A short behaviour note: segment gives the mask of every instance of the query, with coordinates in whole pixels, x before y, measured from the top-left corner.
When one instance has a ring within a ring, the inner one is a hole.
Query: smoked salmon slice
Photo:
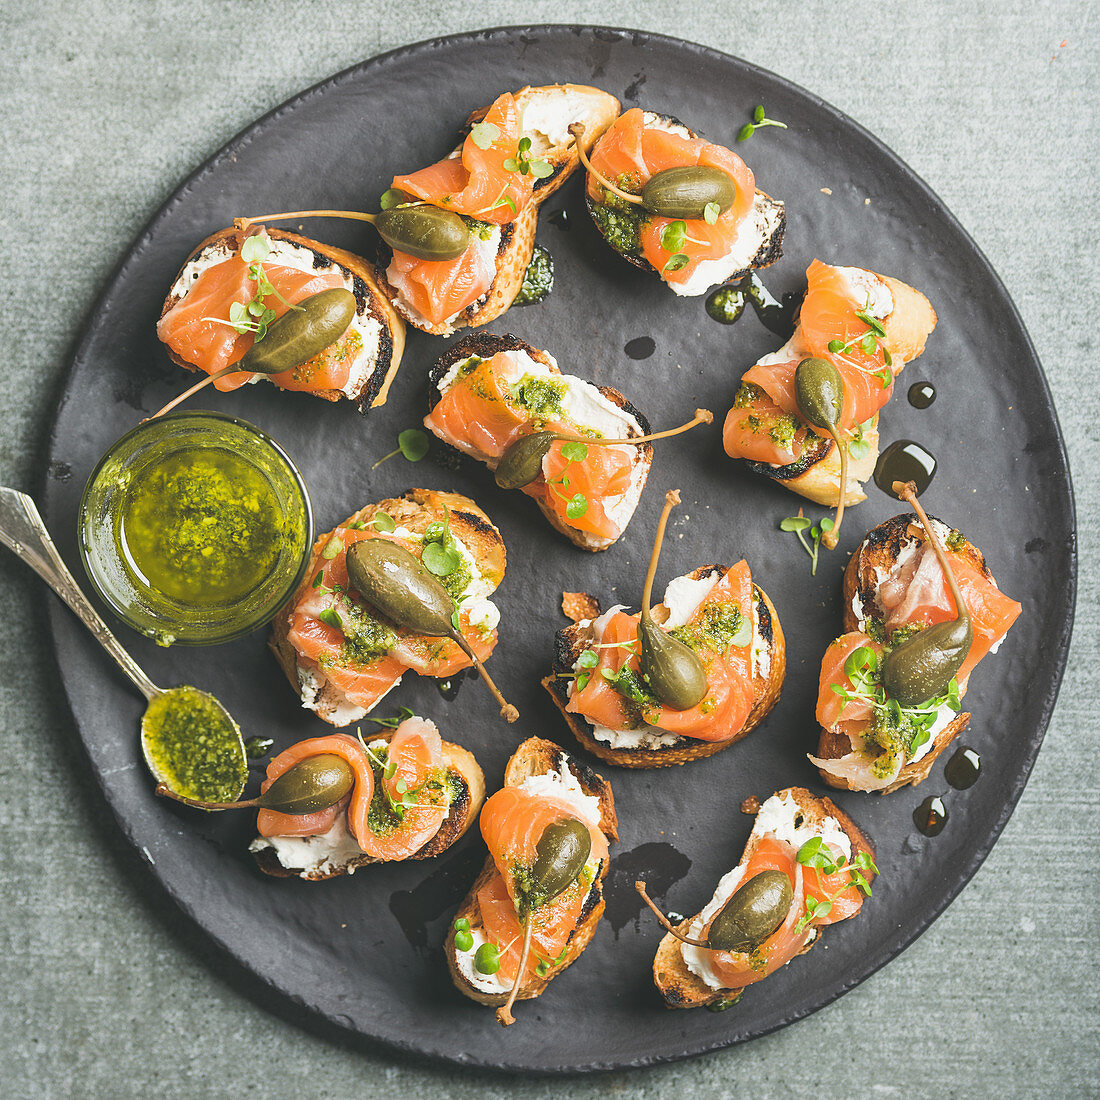
[[[419,558],[423,552],[422,543],[390,533],[340,526],[331,533],[321,555],[321,565],[291,611],[288,640],[298,654],[298,664],[339,688],[349,702],[369,712],[409,669],[426,676],[445,677],[473,665],[467,654],[452,639],[422,636],[392,625],[371,611],[350,585],[346,564],[347,550],[363,539],[382,539],[397,543]],[[468,603],[457,611],[460,631],[480,660],[486,660],[496,646],[497,630],[486,631],[471,621]]]
[[[754,593],[749,566],[743,559],[730,569],[701,600],[676,635],[697,651],[707,671],[708,693],[701,703],[681,712],[663,705],[649,692],[641,675],[637,639],[639,616],[617,611],[608,621],[597,644],[598,663],[581,689],[573,686],[566,709],[610,730],[627,730],[646,724],[664,731],[704,741],[723,741],[741,731],[753,708],[752,623]],[[738,622],[743,637],[717,648],[713,622]],[[623,668],[634,674],[624,682],[641,694],[633,698],[624,693]]]
[[[463,452],[475,456],[495,468],[504,451],[521,436],[537,431],[557,431],[569,436],[588,435],[592,427],[569,418],[558,400],[546,400],[543,407],[525,400],[523,385],[528,377],[549,391],[571,384],[562,375],[529,374],[533,364],[523,352],[501,351],[476,363],[449,386],[423,422],[435,435]],[[565,527],[606,540],[616,540],[624,528],[623,504],[635,491],[639,448],[632,445],[588,445],[583,460],[568,457],[571,448],[563,442],[554,442],[543,460],[540,476],[521,490],[541,503]],[[621,437],[630,435],[629,422],[624,420]],[[579,496],[585,502],[582,510],[573,503]]]
[[[783,467],[799,460],[812,433],[823,439],[828,434],[807,424],[799,412],[794,389],[794,372],[803,357],[820,357],[832,363],[840,374],[845,395],[839,426],[851,434],[870,422],[891,399],[894,381],[905,365],[922,354],[937,317],[924,295],[900,281],[861,269],[832,266],[815,259],[807,270],[807,291],[800,309],[798,326],[785,348],[750,368],[742,377],[742,387],[722,429],[724,450],[731,456]]]
[[[349,831],[363,852],[377,860],[404,860],[422,849],[440,830],[448,812],[442,739],[432,722],[413,716],[398,725],[383,756],[350,735],[338,734],[307,740],[290,747],[270,762],[262,791],[294,764],[320,754],[337,754],[351,766],[354,777],[353,790],[338,805],[307,815],[291,815],[264,809],[258,811],[257,828],[262,837],[324,835],[344,813]],[[372,802],[383,796],[390,810],[372,813]]]
[[[237,333],[229,319],[231,305],[251,303],[257,292],[257,283],[249,277],[250,265],[241,258],[239,248],[231,257],[202,271],[181,299],[157,322],[157,335],[181,360],[210,375],[240,360],[254,344],[253,333]],[[305,365],[271,378],[280,387],[304,391],[342,389],[348,382],[350,366],[362,347],[362,338],[350,329],[341,340]],[[271,294],[264,299],[264,305],[280,317],[293,305],[324,290],[346,286],[344,277],[335,270],[308,272],[267,262],[262,265],[267,279],[283,299]],[[212,385],[226,393],[253,381],[258,375],[238,371],[215,381]]]
[[[588,863],[606,861],[609,845],[597,822],[584,819],[570,803],[547,794],[536,794],[517,787],[505,786],[487,800],[480,816],[481,831],[497,870],[478,892],[477,899],[486,935],[500,950],[501,978],[511,984],[515,979],[521,956],[525,928],[516,912],[520,894],[516,884],[517,870],[529,870],[536,860],[537,846],[548,826],[567,818],[582,820],[589,830],[592,845]],[[530,909],[526,916],[532,927],[532,947],[523,976],[526,981],[559,957],[579,922],[592,882],[583,872],[566,890],[543,905]]]
[[[753,209],[756,193],[754,175],[741,158],[727,148],[675,131],[639,108],[632,108],[619,117],[602,137],[591,155],[592,166],[603,176],[628,193],[638,194],[651,177],[668,168],[700,165],[718,169],[731,177],[736,189],[734,203],[711,224],[702,219],[672,219],[644,214],[639,207],[631,210],[642,217],[638,238],[643,256],[665,281],[672,284],[685,284],[693,278],[701,261],[729,256],[740,230]],[[616,201],[594,175],[588,174],[588,197],[598,205]],[[685,224],[684,242],[671,251],[664,240],[666,230],[677,220]],[[687,258],[679,267],[669,262],[675,254]]]

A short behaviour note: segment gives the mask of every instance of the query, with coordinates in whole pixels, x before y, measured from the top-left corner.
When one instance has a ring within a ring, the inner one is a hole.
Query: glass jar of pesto
[[[187,411],[146,422],[119,439],[102,458],[86,484],[80,512],[79,546],[85,569],[97,591],[123,621],[161,644],[212,644],[232,640],[267,623],[292,594],[304,576],[313,535],[313,515],[307,489],[297,468],[279,445],[254,425],[220,413]]]

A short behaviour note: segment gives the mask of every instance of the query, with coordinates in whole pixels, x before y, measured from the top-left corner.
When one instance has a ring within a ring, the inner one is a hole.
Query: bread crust
[[[845,632],[864,629],[852,605],[857,597],[864,609],[872,612],[869,617],[881,623],[884,618],[876,607],[877,576],[891,571],[903,546],[912,537],[925,541],[923,529],[915,513],[903,513],[882,522],[868,533],[853,553],[846,568],[842,584]],[[886,795],[906,786],[918,784],[927,778],[936,760],[966,727],[972,715],[964,711],[935,736],[931,749],[920,759],[904,765],[894,782],[877,792]],[[838,759],[852,750],[847,736],[821,727],[816,755],[821,760]],[[985,576],[992,580],[981,551],[964,537],[957,551]],[[834,776],[819,768],[823,781],[834,789],[863,790],[848,779]],[[935,522],[948,527],[935,517],[929,517]],[[959,694],[966,693],[964,683]]]
[[[535,181],[532,200],[512,223],[502,226],[496,261],[496,275],[486,294],[468,306],[449,323],[431,324],[421,317],[415,316],[401,304],[399,294],[385,276],[393,252],[385,247],[381,248],[378,269],[380,283],[397,310],[416,328],[433,335],[449,335],[458,329],[488,324],[509,308],[519,290],[532,255],[536,231],[539,206],[565,182],[579,163],[575,142],[570,138],[566,143],[552,144],[537,131],[525,131],[523,135],[532,139],[530,155],[546,161],[554,168],[550,176]],[[581,119],[587,126],[583,143],[586,154],[619,114],[619,100],[596,88],[566,84],[524,88],[515,94],[521,113],[534,102],[563,94],[586,96],[586,108]],[[491,104],[473,112],[467,120],[462,136],[463,142],[470,127],[488,113]]]
[[[757,252],[747,266],[734,269],[713,284],[737,281],[752,271],[766,268],[781,258],[786,226],[786,213],[784,204],[757,188],[755,195],[755,210],[759,213],[766,211],[777,220],[770,236],[763,240]],[[593,201],[586,187],[585,192],[586,207],[595,227],[607,245],[626,261],[636,267],[660,277],[660,273],[643,255],[625,252],[617,248],[604,234],[594,214],[594,209],[598,204]],[[654,112],[646,112],[655,114],[663,122],[680,127],[692,138],[698,137],[695,131],[675,117]],[[586,155],[592,150],[586,148]]]
[[[506,551],[501,534],[486,514],[469,498],[457,493],[425,489],[410,489],[400,497],[388,499],[363,507],[338,526],[347,527],[355,523],[368,523],[379,512],[386,512],[398,525],[421,534],[429,524],[443,518],[445,507],[449,514],[452,532],[470,550],[484,578],[492,582],[494,591],[503,580],[506,564]],[[323,563],[322,553],[333,533],[328,531],[316,540],[304,579],[292,598],[274,620],[269,646],[297,694],[303,698],[303,687],[298,673],[297,652],[288,638],[293,610],[310,589],[314,578]],[[327,680],[318,693],[311,708],[322,719],[332,725],[342,727],[361,719],[366,712],[340,720],[338,710],[346,704],[346,697]]]
[[[749,469],[779,482],[786,488],[816,503],[829,507],[839,506],[841,469],[839,452],[833,439],[814,435],[817,442],[804,450],[798,461],[779,468],[768,463],[743,460]],[[878,412],[864,433],[863,438],[868,445],[868,453],[859,459],[849,458],[845,505],[852,506],[868,499],[862,487],[873,475],[879,452]]]
[[[313,395],[333,402],[347,398],[354,400],[361,413],[386,403],[390,386],[399,368],[405,345],[405,324],[381,289],[376,268],[365,259],[352,253],[294,233],[266,226],[265,231],[269,238],[288,241],[311,251],[326,262],[322,267],[334,264],[343,269],[352,276],[357,309],[367,305],[370,316],[382,325],[379,350],[375,365],[355,394],[349,395],[341,390],[308,391]],[[174,279],[173,285],[190,262],[207,248],[225,242],[237,249],[249,233],[230,227],[218,231],[200,243],[187,258]],[[174,363],[195,373],[200,369],[185,360],[166,346],[166,351]],[[169,293],[162,307],[160,319],[185,296]]]
[[[454,364],[474,355],[487,359],[500,352],[522,351],[554,373],[562,373],[548,353],[510,334],[495,334],[480,332],[468,335],[450,347],[440,358],[429,373],[429,413],[443,397],[438,385]],[[593,552],[605,550],[619,538],[600,538],[590,533],[580,531],[565,524],[554,510],[541,501],[535,501],[549,524],[580,548]],[[653,459],[654,450],[651,441],[635,447],[631,479],[633,502],[636,507],[646,483]],[[637,430],[630,428],[628,436],[648,435],[651,430],[648,419],[619,391],[610,386],[596,386],[604,397],[621,409],[637,423]],[[471,454],[491,469],[495,469],[496,461],[485,455]]]
[[[439,830],[422,848],[408,858],[414,860],[422,860],[438,856],[463,836],[477,817],[485,798],[485,784],[483,772],[472,753],[461,746],[444,740],[442,748],[445,771],[458,781],[459,792]],[[360,867],[383,861],[364,853],[328,870],[303,873],[302,869],[288,868],[281,863],[273,848],[262,848],[252,853],[260,870],[273,877],[300,877],[307,881],[321,881],[351,873]],[[390,741],[397,730],[382,730],[371,739]]]
[[[687,968],[680,949],[683,944],[667,932],[660,942],[653,963],[654,982],[669,1008],[682,1009],[701,1007],[728,999],[730,990],[714,990]],[[775,793],[791,796],[809,821],[818,825],[829,817],[835,818],[851,841],[853,854],[863,852],[874,859],[874,846],[850,817],[826,797],[818,797],[805,788],[793,787]],[[738,867],[746,865],[765,834],[754,825]],[[674,926],[682,934],[688,934],[687,929],[697,918],[697,914]],[[820,938],[820,931],[798,954],[805,954]],[[874,876],[869,870],[864,872],[869,883],[873,882]]]
[[[785,637],[774,606],[765,592],[754,584],[753,591],[756,602],[761,637],[767,642],[770,659],[767,676],[754,672],[754,703],[744,725],[728,739],[714,742],[682,737],[670,745],[653,748],[615,748],[593,737],[589,723],[582,716],[566,710],[569,699],[569,680],[564,678],[571,673],[578,657],[593,641],[589,626],[578,623],[557,632],[552,673],[541,681],[578,742],[584,749],[608,763],[622,767],[648,769],[682,764],[713,755],[729,747],[746,736],[763,721],[780,697],[786,669]],[[717,564],[698,568],[686,576],[700,580],[716,570],[723,576],[727,570]],[[665,605],[657,605],[654,609],[655,617],[661,617]]]
[[[599,827],[610,842],[618,839],[617,819],[611,787],[604,778],[552,742],[539,738],[530,738],[520,744],[505,768],[505,786],[519,786],[530,776],[560,771],[566,763],[584,792],[599,799],[601,816]],[[549,983],[577,959],[593,937],[604,909],[603,883],[609,869],[606,859],[593,882],[583,907],[580,921],[568,941],[564,960],[543,977],[536,976],[520,987],[516,1000],[526,1000],[540,996]],[[462,917],[468,921],[472,931],[483,927],[477,897],[478,891],[488,884],[497,870],[491,855],[452,920],[444,948],[453,983],[464,995],[484,1005],[499,1006],[506,1002],[508,993],[490,994],[477,989],[460,971],[457,964],[454,921]]]

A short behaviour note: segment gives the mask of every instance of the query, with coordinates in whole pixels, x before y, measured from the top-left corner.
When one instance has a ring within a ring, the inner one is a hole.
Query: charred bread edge
[[[575,624],[557,632],[551,675],[543,679],[542,685],[547,690],[579,744],[587,751],[609,763],[624,767],[645,768],[679,765],[715,754],[745,737],[763,721],[779,699],[786,671],[785,639],[778,615],[767,594],[754,583],[753,587],[761,637],[767,642],[771,659],[767,678],[754,676],[754,705],[743,727],[727,740],[712,742],[683,737],[667,745],[656,748],[615,748],[596,739],[589,731],[589,723],[580,715],[567,711],[569,692],[568,680],[558,679],[559,673],[571,673],[581,646],[579,629]],[[727,571],[717,564],[697,568],[686,576],[699,580],[715,570]]]
[[[786,212],[784,203],[757,189],[754,202],[762,199],[779,209],[777,226],[771,237],[765,240],[747,267],[733,271],[720,281],[727,282],[735,281],[752,271],[766,268],[780,259],[786,228]],[[595,203],[588,193],[586,172],[586,185],[584,189],[585,204],[596,230],[607,245],[627,262],[640,269],[660,275],[656,268],[643,256],[619,251],[604,236],[593,214],[593,208],[601,204]],[[656,115],[663,122],[682,127],[693,138],[700,136],[696,132],[674,116],[663,114],[643,108],[647,113]]]
[[[603,777],[552,742],[539,738],[530,738],[519,745],[505,769],[505,786],[519,786],[527,776],[560,771],[562,761],[566,762],[585,793],[599,798],[601,815],[600,828],[609,841],[618,840],[617,819],[611,787]],[[526,1000],[539,996],[550,982],[577,959],[591,940],[604,909],[602,884],[607,874],[609,860],[605,861],[586,898],[580,919],[568,942],[566,959],[545,977],[537,977],[520,988],[517,999]],[[477,900],[477,892],[489,882],[496,869],[491,855],[452,919],[444,947],[449,969],[455,985],[464,995],[484,1005],[496,1006],[506,1003],[507,993],[492,994],[481,992],[471,985],[458,969],[456,960],[454,919],[465,915],[473,930],[481,926]]]
[[[910,512],[897,515],[879,524],[868,533],[853,553],[846,568],[842,584],[842,596],[844,603],[844,626],[846,632],[859,631],[859,624],[852,607],[853,598],[858,594],[865,609],[874,606],[876,587],[874,583],[875,567],[869,559],[877,556],[892,565],[902,546],[910,537],[909,526],[920,527],[918,516]],[[965,729],[971,716],[965,711],[936,735],[931,750],[920,759],[904,765],[895,781],[876,793],[887,794],[909,785],[915,785],[927,778],[935,761],[955,738]],[[835,759],[851,751],[848,738],[821,727],[816,755],[820,759]],[[964,537],[964,544],[960,552],[988,579],[993,580],[981,551]],[[843,779],[831,775],[819,768],[823,781],[835,789],[859,790]],[[934,516],[929,516],[932,520],[952,530],[948,524]],[[923,530],[919,536],[924,541]]]
[[[667,932],[660,941],[653,963],[654,982],[665,1000],[667,1007],[681,1009],[699,1007],[725,1000],[730,990],[713,990],[687,968],[680,951],[681,943]],[[815,795],[803,787],[790,787],[774,793],[779,794],[790,794],[804,812],[818,822],[830,816],[836,819],[851,841],[853,852],[864,851],[874,858],[874,848],[870,841],[850,817],[827,797]],[[738,866],[744,865],[751,856],[759,839],[755,832],[755,822]],[[697,914],[676,925],[676,930],[685,935],[688,927],[697,918]],[[816,934],[798,954],[805,954],[821,937],[822,929]],[[874,875],[867,871],[869,883],[873,881]]]
[[[503,579],[506,563],[506,549],[499,531],[480,507],[468,497],[458,493],[413,488],[396,498],[390,498],[365,506],[337,526],[346,527],[355,522],[366,522],[378,511],[393,513],[408,512],[410,505],[435,518],[442,518],[442,504],[446,503],[451,510],[451,523],[457,527],[457,534],[481,566],[489,559],[491,553],[499,550],[500,570],[482,574],[495,582],[493,592]],[[294,608],[309,590],[321,560],[321,554],[333,532],[329,531],[318,537],[314,544],[306,574],[295,593],[273,621],[269,645],[296,694],[301,699],[302,686],[298,675],[297,652],[289,641],[290,618]],[[313,712],[329,724],[336,725],[330,717],[333,711],[345,698],[327,682],[318,693],[318,702],[331,694],[332,700],[326,711],[323,705]],[[490,546],[490,551],[480,555],[475,551]]]
[[[459,796],[452,802],[438,832],[420,849],[406,859],[421,860],[440,855],[464,835],[476,818],[485,797],[485,784],[483,772],[472,753],[456,744],[444,740],[443,747],[445,771],[458,781]],[[314,871],[303,876],[302,869],[287,868],[282,864],[274,848],[266,847],[252,853],[260,870],[273,877],[298,877],[308,881],[321,881],[340,876],[372,863],[401,861],[382,861],[364,853],[327,872]],[[370,739],[390,741],[395,730],[384,730]]]
[[[553,369],[547,352],[537,348],[509,333],[500,335],[484,332],[469,334],[448,349],[431,369],[428,378],[429,413],[442,399],[443,395],[439,388],[439,383],[454,364],[474,355],[490,358],[497,353],[509,351],[524,351],[533,359]],[[536,501],[548,522],[558,531],[580,548],[592,551],[606,549],[618,539],[600,539],[593,535],[579,531],[563,523],[553,510]],[[622,393],[612,387],[597,385],[598,392],[634,419],[641,430],[631,434],[645,435],[651,432],[649,421]],[[638,447],[639,455],[634,465],[645,465],[645,476],[636,487],[639,498],[647,479],[653,456],[653,444],[648,442]]]
[[[378,354],[375,367],[365,380],[359,392],[352,397],[360,412],[385,403],[390,385],[400,365],[405,343],[404,322],[394,309],[379,283],[380,274],[369,261],[352,253],[288,231],[265,227],[268,237],[289,241],[312,252],[315,258],[315,270],[322,270],[335,264],[347,270],[352,276],[357,312],[369,303],[369,315],[381,324]],[[231,227],[218,231],[201,242],[187,258],[171,282],[173,286],[188,264],[207,248],[229,237],[239,235],[239,231]],[[340,390],[312,391],[313,395],[332,401],[348,398],[348,394]],[[183,359],[165,345],[165,349],[173,362],[189,371],[198,372],[199,368]],[[158,320],[187,295],[173,297],[169,291]]]

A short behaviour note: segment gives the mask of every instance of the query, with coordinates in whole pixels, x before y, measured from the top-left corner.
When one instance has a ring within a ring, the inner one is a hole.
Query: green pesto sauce
[[[464,220],[470,233],[483,241],[491,240],[494,229],[498,228],[497,226],[471,217],[463,217]]]
[[[751,406],[763,393],[762,388],[751,383],[742,383],[735,396],[734,403],[734,407],[741,408],[746,408]]]
[[[142,739],[144,751],[154,773],[179,795],[204,801],[234,801],[239,797],[249,774],[244,749],[237,726],[211,697],[193,687],[180,687],[164,692],[150,702],[142,723]]]
[[[338,612],[345,640],[340,650],[338,663],[342,667],[353,665],[366,665],[389,652],[397,643],[397,636],[393,630],[374,616],[362,605],[349,599],[342,600]],[[323,668],[334,663],[333,658],[323,654],[319,661]]]
[[[404,825],[404,813],[394,808],[386,794],[383,784],[384,769],[388,761],[388,748],[372,748],[368,758],[374,773],[374,791],[368,813],[368,827],[373,834],[379,837],[389,837]],[[449,807],[458,796],[458,780],[450,771],[438,770],[431,773],[420,790],[429,789],[433,791],[443,790]]]
[[[945,541],[947,549],[953,551],[960,551],[965,546],[966,540],[962,532],[956,529],[952,529],[949,533]]]
[[[720,653],[724,651],[741,629],[743,621],[743,617],[737,605],[732,603],[710,604],[705,606],[701,615],[693,621],[669,631],[670,635],[696,651],[705,649]]]
[[[561,419],[564,415],[562,403],[568,389],[567,384],[526,373],[519,381],[510,387],[510,393],[513,401],[530,413],[535,419],[542,420]]]
[[[611,205],[603,204],[592,204],[591,209],[593,219],[602,235],[615,250],[623,254],[636,255],[641,253],[640,231],[641,221],[637,216],[627,212],[613,209]]]
[[[623,698],[625,711],[629,719],[633,721],[635,729],[647,723],[646,714],[660,708],[661,702],[642,676],[627,665],[623,665],[609,682],[610,686]]]
[[[745,308],[747,300],[743,290],[735,284],[720,287],[713,291],[706,300],[705,308],[708,315],[717,322],[724,324],[733,324],[739,319]]]
[[[785,413],[775,418],[769,430],[769,434],[772,440],[778,445],[785,448],[789,448],[793,445],[795,436],[800,426],[797,420],[790,413]]]
[[[863,628],[869,637],[881,644],[885,644],[886,640],[884,624],[882,620],[877,618],[871,618],[866,621]]]
[[[211,607],[241,600],[263,583],[277,563],[286,525],[275,493],[262,471],[229,450],[195,446],[152,460],[129,486],[122,506],[119,537],[124,557],[153,589],[179,602],[198,607]]]
[[[519,290],[512,304],[520,306],[539,303],[549,295],[553,287],[555,274],[553,260],[549,252],[536,244]]]

